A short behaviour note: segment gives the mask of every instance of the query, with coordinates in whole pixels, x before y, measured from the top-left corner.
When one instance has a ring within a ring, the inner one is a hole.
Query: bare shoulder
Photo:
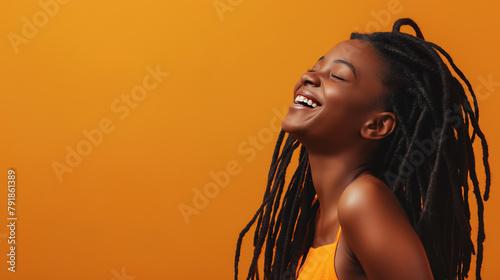
[[[432,275],[425,251],[403,208],[390,188],[373,175],[366,174],[359,177],[346,187],[339,200],[338,207],[338,216],[340,225],[342,229],[342,236],[349,250],[356,256],[369,279],[432,279]]]
[[[357,215],[365,212],[369,212],[375,214],[388,211],[393,214],[402,214],[406,218],[404,210],[390,188],[383,182],[371,174],[366,174],[361,176],[348,185],[339,199],[339,215],[343,216],[345,222],[349,222],[352,215]],[[398,213],[394,213],[395,210]]]

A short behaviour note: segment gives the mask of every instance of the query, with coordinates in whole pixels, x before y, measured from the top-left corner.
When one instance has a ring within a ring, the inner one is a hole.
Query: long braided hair
[[[396,129],[379,146],[371,172],[391,188],[405,210],[425,249],[435,279],[464,279],[468,275],[472,254],[476,254],[476,279],[481,279],[481,269],[485,236],[483,215],[484,209],[483,201],[488,200],[490,185],[490,173],[487,142],[478,124],[479,112],[477,101],[470,83],[454,63],[450,55],[437,45],[425,40],[419,28],[413,20],[406,18],[396,21],[391,32],[377,32],[370,34],[352,33],[350,39],[358,39],[374,47],[378,54],[388,65],[389,70],[381,75],[381,81],[388,90],[384,102],[386,110],[395,114],[397,121]],[[303,264],[314,237],[314,223],[319,206],[312,180],[307,150],[293,137],[281,130],[273,155],[262,205],[238,237],[235,261],[235,279],[238,279],[238,265],[243,237],[255,223],[254,253],[246,279],[259,279],[258,259],[264,249],[264,279],[295,279],[297,268]],[[484,196],[481,192],[476,171],[473,143],[478,137],[482,146],[482,161],[486,178]],[[476,247],[471,239],[469,196],[469,178],[477,205],[478,229]],[[285,190],[286,171],[296,150],[299,150],[299,163]],[[415,30],[416,36],[400,32],[400,27],[408,24]],[[461,81],[454,77],[442,56]],[[469,98],[462,83],[467,87]]]

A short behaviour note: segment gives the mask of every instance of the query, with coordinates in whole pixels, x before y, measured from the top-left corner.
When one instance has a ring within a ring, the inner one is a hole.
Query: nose
[[[320,81],[318,73],[314,71],[309,71],[301,75],[301,84],[304,85],[304,86],[309,84],[313,86],[318,87],[321,85],[321,81]]]

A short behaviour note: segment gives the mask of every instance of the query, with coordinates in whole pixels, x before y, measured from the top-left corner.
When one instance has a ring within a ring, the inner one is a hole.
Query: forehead
[[[331,61],[336,59],[340,59],[348,62],[355,67],[357,72],[363,75],[375,75],[383,69],[384,65],[376,51],[372,45],[362,40],[347,40],[341,42],[336,45],[326,53],[322,60]]]
[[[326,53],[322,60],[322,67],[329,67],[328,65],[335,64],[334,61],[339,60],[343,60],[351,64],[354,69],[356,79],[352,79],[350,84],[358,90],[364,102],[374,102],[374,100],[378,100],[386,91],[382,85],[381,78],[387,66],[377,53],[375,49],[371,44],[361,40],[347,40],[339,43]]]

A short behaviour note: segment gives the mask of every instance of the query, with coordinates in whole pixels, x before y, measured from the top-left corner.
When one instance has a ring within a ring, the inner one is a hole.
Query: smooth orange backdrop
[[[430,1],[404,0],[356,1],[251,1],[243,0],[165,1],[153,0],[87,1],[23,0],[0,3],[0,122],[0,177],[7,185],[7,169],[14,168],[17,173],[16,273],[7,270],[7,188],[0,188],[0,279],[24,280],[101,279],[232,279],[236,237],[260,204],[276,133],[276,125],[291,101],[292,88],[300,74],[336,43],[347,38],[352,31],[389,30],[396,17],[412,17],[420,25],[425,38],[446,48],[480,94],[481,124],[490,144],[490,163],[495,177],[499,163],[500,135],[497,124],[500,88],[500,35],[499,5],[494,1]],[[486,204],[486,240],[483,279],[496,279],[500,274],[498,252],[500,248],[500,205],[494,177],[491,198]],[[245,274],[251,251],[251,236],[245,242],[240,270]],[[67,161],[68,151],[78,150],[86,155],[79,159],[69,156],[70,166]],[[483,80],[496,82],[493,87],[480,86]],[[82,131],[95,136],[92,146]],[[206,187],[211,197],[199,199]],[[180,209],[191,209],[190,215],[182,216]],[[53,164],[65,171],[57,176]],[[151,71],[159,71],[162,76],[152,77]],[[144,79],[148,88],[144,94]]]

